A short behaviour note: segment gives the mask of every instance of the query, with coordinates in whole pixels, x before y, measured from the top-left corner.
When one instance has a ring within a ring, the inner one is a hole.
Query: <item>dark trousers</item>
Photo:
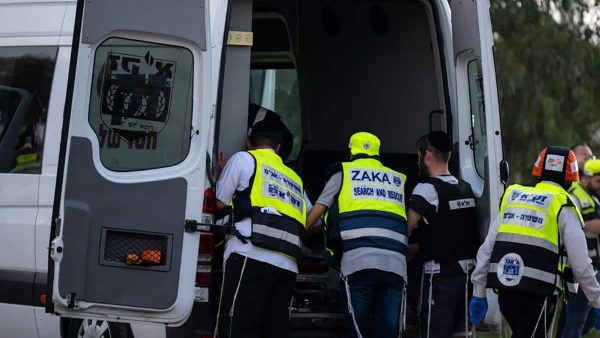
[[[540,338],[545,337],[551,325],[557,299],[556,296],[541,296],[522,293],[505,290],[500,290],[498,294],[498,299],[501,313],[508,323],[513,333],[511,338],[529,338],[533,337]],[[546,309],[544,312],[544,304],[546,301]]]
[[[466,316],[465,307],[472,294],[468,280],[468,275],[461,272],[455,273],[442,273],[430,274],[426,273],[423,275],[420,306],[419,311],[419,325],[421,338],[446,338],[451,337],[455,334],[459,336],[469,330]],[[431,286],[431,303],[429,296]]]
[[[351,274],[347,278],[351,303],[353,310],[353,316],[346,310],[346,319],[347,337],[352,338],[358,337],[357,326],[363,338],[382,338],[397,337],[399,333],[401,310],[403,300],[404,280],[402,277],[394,273],[373,269],[366,269]],[[342,288],[345,289],[345,284],[342,280]]]
[[[232,254],[227,260],[225,266],[221,313],[220,337],[261,338],[278,338],[287,337],[288,333],[289,312],[288,308],[295,288],[296,273],[276,267],[270,264],[251,259],[238,254]]]

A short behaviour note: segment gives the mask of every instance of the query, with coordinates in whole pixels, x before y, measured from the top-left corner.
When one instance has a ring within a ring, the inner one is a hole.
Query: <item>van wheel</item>
[[[80,320],[82,319],[75,319],[70,322],[66,338],[134,338],[130,327],[128,324],[118,323],[114,323],[100,320],[88,319]]]

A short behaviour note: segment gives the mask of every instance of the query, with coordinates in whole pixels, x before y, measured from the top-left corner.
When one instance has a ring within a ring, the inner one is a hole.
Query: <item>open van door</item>
[[[481,240],[486,234],[490,220],[497,216],[498,208],[503,191],[503,181],[506,181],[503,159],[501,137],[501,131],[493,49],[493,36],[489,11],[489,0],[450,0],[457,87],[459,151],[462,176],[470,182],[477,197],[480,212]]]
[[[192,309],[199,240],[195,222],[201,220],[210,116],[210,62],[207,50],[208,13],[205,1],[183,0],[172,3],[156,0],[79,0],[78,5],[65,115],[63,136],[54,211],[54,225],[51,235],[49,278],[51,310],[68,317],[178,324],[185,320]]]
[[[508,177],[508,164],[503,159],[499,110],[493,48],[493,35],[489,10],[490,4],[488,0],[450,0],[452,24],[458,110],[456,123],[458,131],[460,167],[462,176],[470,183],[477,198],[479,225],[481,242],[486,237],[490,222],[497,217],[501,198]],[[501,320],[496,295],[489,291],[488,296],[490,307],[486,321],[499,325]]]

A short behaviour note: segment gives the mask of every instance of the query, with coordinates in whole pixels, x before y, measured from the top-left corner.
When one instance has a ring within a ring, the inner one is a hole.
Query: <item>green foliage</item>
[[[521,0],[491,0],[491,13],[495,35],[495,54],[504,142],[505,156],[511,164],[511,182],[531,182],[530,171],[538,153],[543,147],[550,144],[567,146],[584,141],[589,143],[593,150],[600,151],[600,49],[600,32],[596,26],[584,23],[584,19],[594,7],[599,5],[597,0]]]

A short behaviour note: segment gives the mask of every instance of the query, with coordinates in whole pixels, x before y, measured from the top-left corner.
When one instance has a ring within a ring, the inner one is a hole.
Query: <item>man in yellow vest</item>
[[[311,227],[329,208],[327,227],[337,229],[342,245],[341,270],[342,278],[348,301],[347,332],[348,337],[367,337],[382,338],[397,337],[399,333],[404,284],[406,280],[407,231],[404,188],[406,176],[382,165],[379,158],[380,141],[375,135],[365,132],[358,132],[351,136],[349,146],[351,161],[335,165],[323,191],[307,218],[307,227]]]
[[[224,326],[221,337],[266,338],[276,338],[287,337],[289,313],[288,309],[295,286],[298,259],[301,253],[301,238],[304,232],[307,204],[301,179],[293,170],[286,166],[277,154],[281,143],[281,127],[271,121],[262,121],[253,125],[247,143],[248,150],[234,154],[224,167],[217,184],[217,210],[223,210],[232,202],[235,223],[225,247],[224,258],[224,276],[221,312]]]
[[[587,244],[588,255],[592,261],[594,268],[598,271],[599,263],[599,240],[598,233],[600,233],[600,204],[598,197],[600,194],[600,160],[590,159],[585,162],[581,177],[579,182],[574,182],[569,190],[575,204],[582,215],[585,225],[584,231]],[[581,288],[574,299],[570,300],[565,307],[566,311],[564,327],[562,331],[561,337],[566,338],[575,338],[580,337],[591,329],[591,325],[586,325],[589,320],[587,320],[590,309],[588,302]],[[597,280],[600,275],[597,274]]]
[[[551,324],[557,299],[567,288],[565,262],[567,258],[573,274],[597,314],[600,306],[600,286],[596,280],[594,270],[589,261],[584,234],[581,230],[584,225],[580,214],[566,190],[574,182],[578,180],[578,170],[575,154],[567,148],[551,146],[542,150],[535,163],[531,175],[540,179],[534,188],[515,184],[508,187],[503,197],[498,218],[491,224],[486,238],[477,255],[477,265],[472,275],[474,295],[469,308],[472,321],[475,326],[482,321],[487,310],[486,287],[496,289],[501,313],[506,319],[515,337],[546,337]],[[594,325],[600,328],[600,319]]]

